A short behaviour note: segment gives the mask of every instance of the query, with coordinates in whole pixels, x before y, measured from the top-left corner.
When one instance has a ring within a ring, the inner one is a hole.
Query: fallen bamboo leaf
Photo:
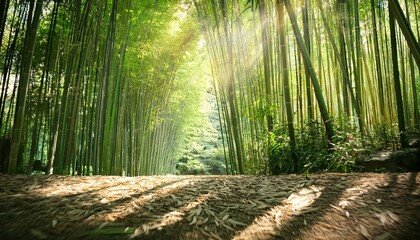
[[[387,240],[394,239],[394,238],[390,233],[386,232],[384,233],[379,236],[375,237],[375,240]]]
[[[268,208],[269,206],[263,202],[258,200],[253,200],[259,205],[255,208],[260,209]]]
[[[202,211],[202,208],[199,204],[198,209],[196,215],[199,216],[200,215]]]
[[[360,224],[360,231],[365,238],[370,239],[371,236],[370,235],[368,231],[364,225]]]
[[[215,213],[209,209],[208,208],[204,208],[204,209],[207,213],[208,214],[214,216],[215,216]]]
[[[300,213],[300,214],[304,214],[313,212],[318,210],[320,208],[316,207],[309,207],[309,208],[301,210]]]
[[[189,225],[192,225],[196,223],[197,222],[197,218],[198,217],[194,216],[192,222],[191,221]]]
[[[130,227],[119,227],[115,228],[99,228],[95,230],[90,233],[92,235],[118,235],[133,234],[135,231],[135,229]]]
[[[235,229],[234,229],[223,222],[219,223],[224,226],[222,227],[226,227],[224,228],[228,229],[232,231],[235,231]]]
[[[58,221],[55,217],[52,221],[52,225],[51,223],[52,227],[55,227],[57,225]]]
[[[222,217],[222,221],[226,221],[229,217],[229,214],[226,214],[226,215]]]
[[[399,220],[399,217],[395,214],[389,211],[385,212],[390,216],[390,218],[396,222],[400,221]]]
[[[248,226],[248,225],[242,222],[237,221],[233,219],[228,219],[228,222],[234,225],[241,226]]]
[[[201,232],[205,235],[211,239],[212,239],[214,238],[218,240],[222,240],[219,236],[214,233],[210,231],[208,232],[202,229]]]
[[[98,229],[102,229],[103,228],[109,224],[109,222],[105,222],[101,224]]]
[[[341,212],[342,212],[342,209],[332,204],[330,204],[331,207]]]
[[[201,225],[207,223],[209,219],[208,217],[205,219],[200,223]]]
[[[160,223],[156,223],[156,224],[150,226],[149,229],[150,230],[156,229],[161,230],[162,228],[165,224]]]
[[[132,204],[133,208],[137,209],[141,209],[141,207],[134,202],[132,202]]]
[[[31,229],[30,231],[31,235],[32,235],[39,239],[47,239],[48,237],[48,235],[44,233],[39,230],[35,229]]]
[[[345,208],[350,205],[350,202],[349,202],[345,200],[339,202],[339,206],[344,209]]]
[[[384,225],[388,222],[386,214],[383,213],[379,214],[376,213],[375,216],[377,216],[380,220],[382,224],[383,225]]]

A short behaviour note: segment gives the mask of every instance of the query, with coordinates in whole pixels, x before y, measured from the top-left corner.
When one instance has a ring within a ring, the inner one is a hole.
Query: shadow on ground
[[[303,176],[295,175],[249,177],[245,176],[171,176],[128,178],[108,177],[18,176],[0,175],[0,239],[185,239],[339,239],[343,238],[420,239],[418,231],[420,220],[420,177],[418,173],[359,174],[321,174],[312,176],[311,180],[306,180]]]

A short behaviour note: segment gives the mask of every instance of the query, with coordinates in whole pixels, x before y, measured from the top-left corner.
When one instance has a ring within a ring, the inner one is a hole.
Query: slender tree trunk
[[[70,110],[67,121],[68,125],[66,130],[67,132],[65,135],[65,143],[66,145],[63,158],[63,167],[67,169],[69,163],[74,163],[71,165],[73,174],[74,172],[76,159],[80,157],[75,155],[75,141],[77,133],[76,130],[77,119],[77,115],[79,111],[80,103],[80,97],[82,90],[82,80],[85,73],[84,68],[86,61],[86,54],[87,48],[80,47],[74,50],[79,52],[77,59],[78,59],[78,65],[74,75],[75,75],[74,80],[73,90],[70,95],[72,101],[68,102]],[[76,34],[76,41],[82,46],[86,44],[86,35],[88,20],[87,18],[89,14],[91,8],[92,0],[87,0],[85,4],[78,28]]]
[[[333,48],[334,54],[339,64],[343,79],[342,83],[343,85],[343,91],[347,91],[348,92],[344,95],[350,94],[351,101],[352,101],[355,112],[358,117],[360,116],[360,110],[353,92],[352,89],[346,63],[347,63],[346,57],[340,57],[341,55],[339,52],[338,48],[334,40],[333,35],[327,23],[325,14],[323,10],[321,1],[319,0],[317,2],[320,9],[323,22],[327,32],[328,37]],[[348,101],[347,99],[343,99],[343,101]],[[340,106],[342,104],[338,104],[340,108]]]
[[[272,100],[271,77],[271,67],[270,63],[271,59],[270,44],[268,33],[267,7],[265,1],[266,0],[261,0],[259,6],[259,12],[261,28],[262,39],[263,51],[264,73],[265,86],[266,94],[266,98],[267,109],[271,109],[272,105]],[[267,116],[267,128],[268,132],[272,132],[273,128],[273,117],[271,111],[269,110]]]
[[[99,113],[97,116],[97,125],[99,128],[98,134],[94,135],[99,137],[98,138],[99,151],[97,156],[98,156],[101,162],[99,168],[101,174],[109,174],[109,166],[107,146],[107,135],[106,131],[108,127],[107,124],[107,119],[106,117],[109,111],[108,106],[108,101],[110,86],[110,78],[112,63],[112,57],[114,52],[115,30],[115,26],[116,16],[117,12],[118,0],[113,0],[112,9],[110,17],[110,22],[107,35],[106,41],[104,61],[104,65],[102,73],[101,90],[99,101]]]
[[[348,66],[347,61],[347,57],[345,39],[345,29],[346,13],[345,8],[346,0],[338,0],[337,2],[338,14],[338,36],[339,40],[340,54],[341,64],[343,65],[342,70],[343,73],[342,92],[344,111],[346,117],[350,117],[350,103],[348,93],[350,90],[351,92],[351,86],[348,92],[347,87],[347,84],[348,86],[350,80],[348,76],[349,76]]]
[[[55,89],[54,103],[53,109],[55,109],[52,119],[50,134],[49,148],[48,152],[46,168],[46,175],[54,173],[52,168],[53,168],[55,160],[57,146],[58,140],[59,122],[61,110],[60,112],[60,102],[59,104],[60,93],[59,89],[61,88],[61,82],[58,75],[58,77],[54,80],[57,80],[57,86]],[[58,55],[58,50],[57,53]]]
[[[297,23],[296,16],[293,10],[289,0],[284,0],[284,1],[292,26],[299,50],[303,57],[304,63],[310,71],[311,78],[317,100],[319,107],[320,112],[326,128],[326,132],[328,140],[332,143],[333,142],[334,132],[332,124],[326,105],[323,95],[322,90],[318,81],[318,78],[316,74],[311,61],[310,56],[306,48],[299,28]]]
[[[299,165],[298,158],[296,154],[296,140],[294,126],[294,120],[289,83],[289,74],[287,52],[285,33],[284,14],[284,5],[283,0],[278,0],[277,3],[279,31],[280,36],[279,37],[280,45],[279,54],[281,57],[281,69],[283,74],[282,77],[287,116],[287,123],[290,140],[290,144],[293,161],[294,162],[293,167],[293,172],[297,172],[299,169]]]
[[[244,169],[243,164],[245,161],[245,157],[243,153],[243,145],[241,139],[240,133],[241,129],[235,95],[236,93],[234,83],[235,75],[234,77],[233,60],[233,40],[232,35],[229,30],[227,15],[227,9],[226,2],[224,2],[224,6],[222,6],[222,14],[224,17],[224,26],[223,24],[226,39],[227,41],[227,77],[227,85],[228,102],[230,110],[231,130],[232,130],[233,140],[237,163],[239,174],[244,174]]]
[[[309,0],[305,0],[301,3],[303,3],[302,15],[303,15],[304,37],[305,44],[308,51],[309,55],[311,55],[311,45],[309,29],[309,17],[308,12],[309,4]],[[307,112],[309,120],[314,120],[314,114],[312,100],[312,95],[311,76],[309,72],[309,69],[304,64],[305,70],[306,89],[307,107]]]
[[[355,21],[355,43],[356,53],[355,76],[356,99],[356,100],[358,107],[360,111],[360,115],[358,116],[359,128],[362,135],[363,137],[364,131],[364,114],[362,94],[362,89],[363,75],[361,74],[362,70],[362,63],[361,46],[361,42],[359,12],[359,8],[358,1],[354,1]]]
[[[49,31],[47,45],[47,50],[45,63],[45,67],[41,78],[41,82],[40,86],[38,90],[37,103],[38,113],[36,117],[34,125],[32,131],[32,138],[31,145],[30,154],[27,173],[31,175],[34,159],[36,154],[39,146],[39,134],[41,130],[42,120],[44,111],[41,109],[42,105],[46,102],[45,96],[46,92],[43,86],[48,84],[46,82],[48,79],[50,62],[52,53],[52,49],[53,35],[55,27],[57,17],[58,13],[58,7],[59,3],[55,2],[54,5]]]
[[[400,140],[403,147],[407,147],[408,144],[406,140],[406,133],[404,116],[403,103],[402,95],[401,90],[399,73],[398,64],[398,60],[397,45],[395,29],[395,19],[392,13],[392,10],[390,10],[389,18],[390,30],[391,47],[392,55],[393,69],[394,85],[396,97],[398,116],[398,124],[400,135]]]
[[[0,49],[1,49],[3,41],[4,32],[6,24],[6,19],[9,6],[10,2],[10,0],[4,0],[0,2]]]
[[[27,96],[28,92],[30,75],[32,64],[32,58],[34,50],[36,37],[38,29],[40,18],[42,11],[43,0],[37,0],[35,5],[35,0],[31,0],[30,5],[31,5],[27,21],[27,26],[22,57],[22,69],[21,69],[16,106],[13,129],[12,145],[8,172],[11,174],[17,173],[18,169],[18,158],[22,137],[25,117]]]
[[[6,49],[2,75],[2,85],[0,99],[0,129],[2,129],[4,125],[3,126],[7,97],[8,87],[10,83],[10,79],[12,70],[13,61],[17,52],[16,49],[17,44],[22,27],[24,27],[24,13],[26,8],[20,5],[19,7],[16,7],[13,13],[13,18],[12,16],[13,21],[10,27],[11,29],[15,29],[13,34],[12,30],[9,34],[9,42]],[[8,121],[6,119],[4,128],[5,136],[8,131]],[[10,105],[9,110],[8,115],[9,115],[11,107]],[[14,98],[11,98],[11,102],[12,102]],[[18,69],[15,70],[18,72]],[[18,61],[18,57],[16,61]],[[1,48],[1,42],[0,45]]]
[[[418,67],[420,68],[420,46],[414,35],[406,18],[405,17],[403,12],[397,0],[389,0],[389,5],[390,15],[392,15],[394,19],[396,19],[401,30],[402,31],[407,42],[411,52],[416,62]]]
[[[384,117],[385,113],[384,112],[385,108],[384,91],[382,76],[382,71],[380,54],[378,36],[377,32],[378,30],[376,20],[375,0],[370,0],[371,2],[371,12],[372,16],[373,32],[374,47],[376,63],[377,77],[378,85],[379,109],[381,117],[380,121],[384,121]]]
[[[411,85],[412,101],[414,105],[413,108],[413,125],[415,128],[420,130],[420,121],[419,108],[417,96],[417,91],[416,80],[415,75],[414,60],[411,54],[411,51],[408,52],[409,64],[409,69],[410,73]],[[407,17],[407,21],[411,29],[412,25],[410,23],[409,5],[407,0],[405,0]],[[417,17],[416,3],[414,3],[414,16]],[[417,34],[420,38],[418,31]],[[417,20],[416,23],[418,22]]]

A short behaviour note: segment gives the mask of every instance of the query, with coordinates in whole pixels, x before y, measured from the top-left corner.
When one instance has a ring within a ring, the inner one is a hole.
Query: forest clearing
[[[50,176],[18,176],[0,175],[0,239],[7,239],[266,239],[420,239],[420,173],[364,173],[342,174],[326,173],[310,175],[308,179],[303,175],[257,176],[175,176],[117,177],[96,176],[88,177]]]

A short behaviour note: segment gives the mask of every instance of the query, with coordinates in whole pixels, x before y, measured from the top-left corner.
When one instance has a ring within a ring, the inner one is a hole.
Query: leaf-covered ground
[[[356,174],[327,174],[311,175],[309,180],[301,175],[261,176],[185,176],[117,177],[19,176],[0,175],[0,239],[420,239],[420,173],[399,173],[376,174],[354,173]]]

